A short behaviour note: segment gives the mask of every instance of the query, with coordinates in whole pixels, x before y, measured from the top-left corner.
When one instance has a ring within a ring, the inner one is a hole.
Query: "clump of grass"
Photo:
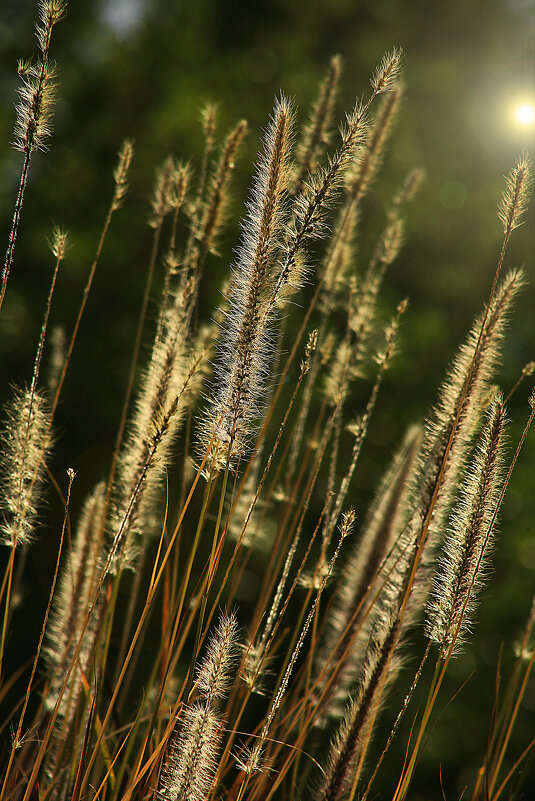
[[[370,94],[347,114],[337,143],[332,124],[341,64],[334,57],[299,138],[293,106],[281,93],[264,132],[230,278],[210,272],[210,281],[220,280],[222,301],[211,322],[202,318],[198,305],[202,274],[213,268],[218,237],[229,217],[232,172],[247,125],[240,120],[218,147],[215,108],[203,110],[204,154],[199,168],[168,156],[157,170],[148,218],[154,235],[123,411],[108,472],[89,495],[76,522],[70,518],[71,469],[60,529],[60,547],[33,665],[4,676],[0,698],[12,701],[4,720],[15,736],[4,748],[1,799],[159,798],[163,801],[306,799],[333,801],[369,796],[388,754],[391,798],[407,798],[451,658],[471,636],[477,590],[487,578],[490,543],[509,478],[535,413],[534,397],[523,434],[510,457],[503,444],[507,403],[494,383],[509,312],[524,279],[518,270],[501,277],[507,245],[526,208],[530,163],[522,157],[509,175],[499,210],[505,236],[485,306],[458,352],[424,424],[413,424],[396,450],[367,515],[353,510],[362,452],[384,377],[396,355],[406,300],[384,321],[379,301],[381,287],[402,248],[406,205],[416,193],[423,171],[412,169],[386,208],[386,222],[365,269],[357,267],[354,241],[367,222],[361,201],[372,189],[401,99],[401,52],[392,50],[373,72]],[[97,267],[114,214],[126,204],[133,145],[128,139],[120,150],[112,198],[71,337],[51,335],[49,396],[39,377],[54,292],[48,298],[30,389],[20,391],[4,426],[3,539],[10,553],[2,585],[2,653],[22,613],[12,600],[24,584],[24,556],[39,531],[39,504],[53,482],[47,475],[55,416]],[[497,798],[519,778],[534,741],[508,765],[506,753],[534,660],[532,610],[519,649],[519,660],[488,737],[481,739],[481,770],[473,778],[472,799]],[[47,133],[47,110],[36,94],[51,82],[50,33],[65,9],[61,3],[41,3],[40,61],[28,78],[15,136],[28,161]],[[428,639],[403,702],[391,690],[412,646],[407,635],[422,625]],[[402,719],[427,681],[422,709],[414,709],[415,726],[397,763],[390,746],[403,736]],[[398,716],[384,740],[376,725],[389,691]],[[240,590],[255,559],[263,569],[248,603],[240,603]],[[146,321],[153,276],[161,263],[162,281],[154,323]],[[143,372],[136,373],[142,335],[152,328],[153,343]],[[57,229],[52,245],[57,271],[66,255],[66,237]],[[357,381],[367,388],[365,401],[357,407],[351,387]],[[16,697],[20,677],[27,679],[21,698]],[[9,265],[16,233],[10,233]]]

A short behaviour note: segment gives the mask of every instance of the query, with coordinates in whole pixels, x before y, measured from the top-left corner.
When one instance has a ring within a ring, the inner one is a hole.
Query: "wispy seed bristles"
[[[128,187],[128,176],[132,159],[134,154],[134,142],[130,139],[125,139],[118,154],[118,162],[116,167],[113,172],[115,187],[112,203],[112,208],[114,211],[120,208],[126,194]]]
[[[401,48],[394,48],[393,50],[385,54],[371,79],[371,85],[376,93],[380,93],[392,90],[396,86],[399,76],[401,70],[402,52]]]
[[[459,474],[466,462],[467,452],[473,441],[485,403],[490,380],[500,359],[500,349],[511,304],[523,284],[523,277],[521,271],[513,271],[507,276],[499,287],[491,304],[482,331],[483,317],[479,317],[472,328],[466,341],[461,347],[440,390],[438,403],[426,424],[426,433],[422,450],[422,469],[418,493],[421,500],[415,500],[415,510],[421,502],[423,507],[415,515],[421,519],[422,509],[426,508],[434,489],[448,439],[451,434],[451,445],[447,463],[443,466],[440,492],[437,497],[433,518],[429,527],[430,543],[441,529],[444,517],[449,512]],[[456,429],[452,434],[452,425],[457,420]],[[464,394],[464,401],[459,409]]]
[[[197,703],[189,707],[184,707],[181,713],[180,727],[170,748],[166,765],[162,773],[157,796],[161,801],[206,801],[211,790],[217,765],[218,749],[221,738],[221,720],[207,704]]]
[[[196,680],[197,689],[207,702],[212,703],[226,696],[230,687],[232,669],[236,663],[237,651],[237,621],[234,612],[228,615],[222,615],[216,630],[210,639],[205,657],[199,667]]]
[[[209,796],[215,777],[218,753],[222,732],[222,719],[215,710],[214,702],[220,700],[227,694],[230,684],[230,673],[235,663],[237,643],[237,622],[235,613],[222,615],[217,629],[209,643],[207,652],[198,670],[196,682],[199,700],[191,706],[184,707],[177,722],[177,728],[173,734],[165,767],[162,773],[157,795],[161,801],[205,801]]]
[[[178,165],[172,156],[168,156],[160,167],[156,169],[154,188],[151,200],[152,213],[149,220],[149,225],[154,228],[158,228],[167,214],[174,208],[182,205],[188,182],[188,166]]]
[[[67,3],[66,0],[40,0],[38,9],[40,24],[36,24],[36,34],[39,47],[46,59],[50,45],[50,38],[54,25],[62,19],[66,12]]]
[[[531,178],[532,165],[530,159],[525,155],[520,157],[517,163],[505,178],[505,188],[498,209],[498,216],[503,225],[505,233],[509,233],[517,227],[522,224],[522,217],[525,211],[529,197],[529,193]]]
[[[296,157],[297,167],[296,188],[299,189],[309,173],[313,174],[317,168],[319,158],[329,141],[333,110],[341,71],[341,60],[339,56],[334,56],[331,60],[327,74],[319,89],[318,95],[312,107],[310,119],[303,131],[302,139],[297,148]]]
[[[65,257],[68,246],[68,233],[58,226],[54,224],[52,235],[50,242],[50,249],[58,261],[62,261]]]
[[[474,458],[461,489],[460,499],[453,513],[442,557],[434,577],[432,595],[428,605],[427,637],[445,647],[454,642],[454,651],[458,651],[470,628],[470,618],[475,609],[475,590],[481,586],[490,549],[491,525],[494,520],[500,492],[503,460],[504,410],[502,397],[499,393],[488,409],[486,423]]]
[[[208,196],[200,212],[199,222],[194,227],[197,239],[200,241],[203,252],[214,251],[218,235],[225,222],[229,200],[228,186],[235,164],[235,160],[247,131],[247,124],[245,120],[241,120],[233,130],[228,135],[223,145],[218,163],[208,188]]]
[[[38,150],[46,150],[46,142],[52,131],[51,123],[53,107],[56,97],[56,72],[54,67],[46,61],[33,64],[29,62],[19,61],[18,72],[22,79],[22,86],[18,89],[20,100],[16,108],[15,138],[13,144],[16,149],[28,155]]]
[[[216,365],[214,382],[216,391],[201,437],[205,448],[212,442],[212,467],[218,469],[224,466],[226,459],[241,456],[247,447],[254,421],[259,415],[258,400],[269,370],[270,354],[270,324],[275,310],[271,298],[275,271],[279,261],[286,220],[286,190],[290,173],[289,164],[293,114],[288,100],[282,96],[277,102],[264,139],[264,150],[260,156],[250,199],[247,205],[247,215],[242,227],[242,238],[230,288],[229,310],[226,316],[225,334],[220,349],[220,357]]]
[[[44,652],[48,666],[50,685],[45,701],[48,709],[53,709],[58,699],[63,682],[81,637],[83,638],[76,665],[72,671],[60,703],[59,714],[65,725],[69,724],[76,709],[82,688],[82,673],[87,675],[92,661],[98,627],[101,600],[98,601],[86,628],[82,635],[84,622],[92,603],[98,579],[99,559],[101,555],[100,547],[105,503],[105,485],[102,481],[87,498],[81,512],[71,550],[67,553],[54,599]]]
[[[3,520],[0,526],[0,536],[5,544],[13,548],[31,541],[33,533],[40,487],[42,483],[46,456],[50,445],[48,430],[49,419],[44,398],[37,392],[16,389],[12,400],[8,408],[8,419],[3,433],[2,463],[3,481],[2,500]]]

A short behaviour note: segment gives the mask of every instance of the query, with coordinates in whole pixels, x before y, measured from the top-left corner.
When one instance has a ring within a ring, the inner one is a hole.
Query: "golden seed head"
[[[375,93],[380,93],[390,91],[395,88],[398,82],[401,69],[402,52],[401,48],[395,48],[390,52],[385,54],[377,68],[371,80],[371,85]]]
[[[120,207],[125,196],[128,186],[128,175],[131,163],[134,153],[134,142],[130,139],[125,139],[118,154],[118,162],[113,174],[115,184],[115,188],[112,206],[114,211]]]
[[[530,160],[526,155],[522,155],[505,179],[505,188],[498,209],[498,216],[502,223],[506,234],[510,232],[522,224],[522,217],[524,213],[528,202],[531,179],[531,175],[532,165]]]
[[[54,256],[61,262],[65,257],[68,246],[68,234],[58,226],[54,224],[52,235],[49,244],[51,250]]]

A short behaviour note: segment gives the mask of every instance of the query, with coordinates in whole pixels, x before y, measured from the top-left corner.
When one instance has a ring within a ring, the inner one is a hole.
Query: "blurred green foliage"
[[[385,203],[411,166],[424,165],[428,179],[408,213],[406,246],[389,277],[384,301],[385,319],[400,299],[407,296],[411,304],[402,329],[402,350],[382,391],[353,500],[361,517],[370,493],[406,423],[423,416],[457,346],[488,294],[502,236],[496,212],[505,174],[523,149],[533,153],[533,129],[523,129],[513,121],[514,104],[533,95],[534,6],[526,0],[467,0],[433,4],[422,0],[275,0],[252,3],[241,0],[101,0],[70,4],[67,17],[55,30],[52,50],[61,77],[50,152],[34,157],[6,304],[0,317],[1,397],[6,397],[9,383],[28,381],[53,263],[46,244],[53,221],[69,230],[73,249],[59,279],[51,323],[72,326],[112,189],[111,174],[122,138],[134,137],[137,149],[128,203],[114,221],[94,285],[58,414],[58,438],[52,471],[73,467],[79,472],[74,491],[75,509],[89,488],[106,470],[120,412],[152,235],[146,223],[153,169],[169,152],[196,165],[202,150],[198,110],[207,101],[218,102],[221,136],[238,118],[247,117],[252,129],[238,167],[234,191],[235,218],[221,242],[221,256],[209,259],[203,309],[208,315],[237,242],[238,226],[260,133],[280,89],[295,98],[302,122],[332,53],[341,53],[344,66],[339,114],[367,90],[370,73],[384,51],[396,44],[404,49],[406,96],[382,174],[365,206],[359,244],[361,264],[365,264],[383,220]],[[502,641],[504,665],[511,664],[513,642],[528,611],[535,584],[534,431],[514,473],[504,508],[494,574],[483,599],[473,645],[454,664],[443,697],[444,705],[468,678],[468,682],[432,735],[416,778],[413,799],[440,797],[439,762],[458,765],[456,774],[442,777],[452,799],[459,796],[485,746],[494,696],[495,665]],[[17,87],[16,59],[33,54],[36,4],[27,0],[4,0],[0,17],[0,140],[0,197],[2,228],[7,238],[20,167],[20,155],[10,149]],[[515,233],[506,264],[526,264],[529,284],[519,304],[506,344],[502,380],[506,393],[515,382],[524,364],[535,356],[534,219],[532,203],[524,226]],[[525,384],[510,403],[513,443],[527,414]],[[516,744],[525,744],[530,736],[529,716],[535,715],[535,690],[527,696]],[[55,551],[41,541],[30,558],[51,570]],[[55,538],[61,503],[52,497],[47,515],[50,536]],[[403,679],[382,725],[385,732],[402,699]],[[38,619],[29,621],[27,651],[32,654]],[[47,591],[48,574],[41,571],[40,587],[28,591],[34,598]],[[389,762],[395,775],[402,755],[398,753]]]

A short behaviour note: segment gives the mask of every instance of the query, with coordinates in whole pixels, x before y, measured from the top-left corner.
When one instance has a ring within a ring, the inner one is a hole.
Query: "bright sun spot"
[[[535,122],[535,106],[531,103],[524,103],[516,107],[515,116],[516,120],[520,125],[525,126],[532,126]]]

